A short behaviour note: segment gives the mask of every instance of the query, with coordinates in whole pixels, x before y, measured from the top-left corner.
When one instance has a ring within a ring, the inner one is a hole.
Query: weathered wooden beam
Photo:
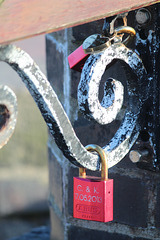
[[[103,18],[120,13],[133,10],[142,7],[156,3],[160,2],[155,0],[89,0],[35,0],[29,1],[27,0],[1,0],[0,9],[0,44],[5,44],[10,42],[48,32],[60,30],[65,28],[70,27],[89,22]]]

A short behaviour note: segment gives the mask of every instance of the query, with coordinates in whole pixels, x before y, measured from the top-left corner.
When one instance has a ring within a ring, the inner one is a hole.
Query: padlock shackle
[[[82,178],[86,178],[86,172],[85,168],[79,168],[79,176]]]
[[[85,146],[86,150],[91,151],[95,151],[99,154],[101,161],[102,166],[101,169],[101,180],[103,181],[107,181],[108,179],[108,158],[106,152],[99,146],[95,144],[89,144],[91,145],[87,145],[86,148]],[[79,176],[83,178],[86,178],[86,173],[85,168],[79,168]]]

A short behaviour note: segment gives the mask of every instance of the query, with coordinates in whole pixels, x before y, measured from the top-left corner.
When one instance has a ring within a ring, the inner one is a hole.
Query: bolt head
[[[139,161],[141,157],[141,155],[138,151],[132,150],[131,152],[130,150],[129,156],[130,160],[134,163],[140,162]]]
[[[142,25],[146,24],[150,21],[151,17],[151,16],[150,12],[146,9],[144,8],[142,8],[138,10],[136,14],[136,20],[138,24]]]

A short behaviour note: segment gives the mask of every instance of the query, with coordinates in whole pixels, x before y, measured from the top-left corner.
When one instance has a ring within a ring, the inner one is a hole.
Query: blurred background
[[[34,227],[49,224],[49,218],[47,198],[48,198],[48,175],[47,152],[47,127],[34,101],[20,78],[15,71],[11,69],[11,67],[4,63],[0,62],[0,84],[8,85],[16,94],[18,101],[18,116],[16,128],[14,133],[7,145],[0,149],[0,239],[3,240],[11,239],[12,237],[21,235],[22,233],[27,232]],[[44,35],[13,43],[27,52],[39,66],[44,74],[46,75],[45,57],[45,37]]]

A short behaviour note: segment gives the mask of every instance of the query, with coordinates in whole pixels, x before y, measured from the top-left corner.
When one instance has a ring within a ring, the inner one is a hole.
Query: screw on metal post
[[[138,10],[135,17],[138,24],[142,26],[143,25],[145,25],[149,23],[151,19],[151,14],[149,10],[145,8],[142,8]]]
[[[142,158],[149,156],[149,151],[146,149],[144,149],[140,151],[136,150],[134,150],[130,151],[129,156],[130,160],[134,163],[140,162]]]

